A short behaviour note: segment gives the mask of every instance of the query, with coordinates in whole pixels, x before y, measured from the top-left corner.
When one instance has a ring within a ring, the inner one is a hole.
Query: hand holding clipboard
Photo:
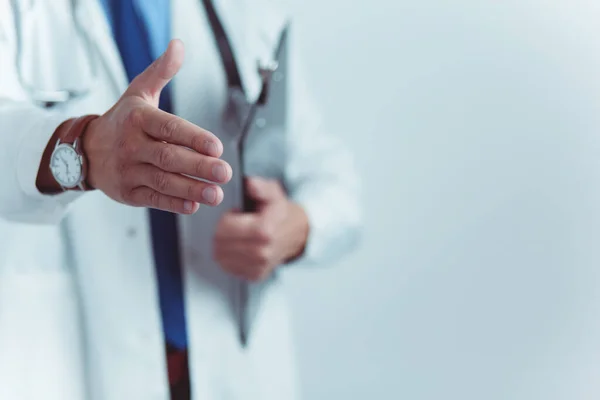
[[[273,78],[276,71],[281,78],[286,67],[286,46],[287,28],[282,31],[279,44],[275,52],[273,62],[257,65],[257,71],[262,81],[262,90],[257,100],[249,105],[244,94],[241,79],[229,41],[210,0],[203,0],[209,21],[215,34],[216,41],[227,77],[234,110],[233,114],[239,118],[239,125],[233,124],[231,129],[235,132],[228,132],[235,141],[236,153],[238,158],[237,168],[233,174],[243,181],[238,182],[241,188],[242,204],[242,214],[256,214],[261,212],[257,196],[250,193],[245,168],[246,143],[256,119],[258,113],[272,106],[282,106],[285,102],[285,80]],[[242,346],[246,346],[259,309],[262,293],[269,283],[268,279],[257,282],[247,278],[233,267],[229,268],[225,262],[219,262],[225,269],[236,277],[232,298],[234,313],[237,321],[239,338]],[[226,238],[222,241],[224,249],[219,256],[218,244],[214,255],[217,259],[230,257],[229,253],[230,239]],[[286,196],[280,184],[281,195]],[[219,242],[219,230],[218,228],[216,241]],[[272,190],[274,195],[277,189],[273,186]]]

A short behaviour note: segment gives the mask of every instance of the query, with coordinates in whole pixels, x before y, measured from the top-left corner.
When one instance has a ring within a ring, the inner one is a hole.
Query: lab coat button
[[[266,125],[266,119],[264,118],[258,118],[255,123],[258,128],[264,128]]]
[[[137,234],[137,230],[133,227],[129,227],[127,230],[127,236],[130,238],[134,238]]]

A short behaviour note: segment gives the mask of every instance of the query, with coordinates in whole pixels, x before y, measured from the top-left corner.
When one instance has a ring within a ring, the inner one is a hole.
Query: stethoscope
[[[93,86],[97,81],[98,74],[97,67],[93,60],[92,47],[92,42],[79,22],[75,12],[75,4],[76,0],[72,0],[72,13],[73,24],[79,37],[83,40],[83,44],[90,67],[91,77],[88,85],[80,88],[70,88],[50,90],[41,89],[36,87],[25,79],[23,65],[23,33],[22,20],[23,10],[19,8],[19,0],[11,0],[13,10],[15,10],[15,17],[14,21],[16,34],[16,57],[15,64],[17,72],[17,78],[20,85],[27,93],[31,101],[38,105],[46,108],[76,100],[86,97],[92,92]]]
[[[49,108],[59,104],[63,104],[86,97],[92,92],[94,83],[98,80],[98,73],[96,64],[93,59],[94,55],[92,52],[93,47],[92,42],[77,18],[75,10],[77,0],[71,0],[73,25],[79,38],[83,40],[87,60],[89,61],[91,74],[88,85],[80,88],[70,88],[50,90],[41,89],[26,81],[24,76],[23,61],[23,33],[22,20],[20,17],[23,13],[18,4],[18,0],[11,0],[13,10],[16,10],[15,15],[16,47],[16,59],[15,61],[18,81],[21,86],[27,93],[32,102],[45,108]],[[257,69],[263,83],[269,81],[270,77],[277,68],[277,61],[271,61],[265,64],[259,64]],[[211,22],[212,27],[218,35],[222,36],[225,32],[220,32],[221,27],[220,23]],[[210,16],[214,11],[211,1],[204,0],[203,2]],[[265,90],[263,90],[252,111],[259,105],[264,103],[264,96]]]

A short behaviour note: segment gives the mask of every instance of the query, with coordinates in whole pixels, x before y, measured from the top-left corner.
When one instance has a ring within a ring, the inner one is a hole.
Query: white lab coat
[[[22,77],[48,89],[72,86],[90,72],[72,60],[90,58],[82,51],[71,15],[72,0],[16,0],[24,12],[16,15],[9,0],[0,0],[0,217],[0,400],[99,400],[168,399],[168,389],[162,332],[146,210],[117,204],[99,192],[46,196],[37,192],[35,180],[42,151],[58,124],[67,117],[106,111],[126,88],[127,79],[102,9],[97,0],[75,0],[75,14],[90,39],[97,66],[94,89],[88,98],[49,110],[34,107],[16,73],[17,46],[15,20],[22,25]],[[181,234],[193,399],[202,400],[241,399],[292,400],[298,397],[290,323],[281,274],[305,264],[329,262],[354,245],[358,226],[357,183],[351,157],[335,138],[319,128],[318,117],[296,68],[298,63],[292,53],[289,82],[291,95],[287,131],[274,135],[265,134],[249,152],[248,161],[257,172],[274,169],[285,181],[290,197],[305,208],[312,228],[303,259],[280,270],[261,294],[259,313],[247,349],[240,346],[230,304],[231,278],[216,265],[208,250],[214,225],[223,209],[202,207],[197,215],[182,219]],[[236,53],[248,99],[256,99],[260,86],[255,63],[270,59],[288,17],[277,0],[215,0],[215,5]],[[193,71],[202,68],[201,57],[187,57],[188,64],[173,82],[176,113],[200,125],[191,109],[176,106],[190,103],[195,95]],[[182,39],[189,49],[193,47],[200,0],[173,0],[173,36]],[[269,119],[259,128],[268,132]]]

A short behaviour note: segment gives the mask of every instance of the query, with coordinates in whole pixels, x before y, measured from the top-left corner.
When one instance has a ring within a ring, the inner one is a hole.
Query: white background
[[[297,2],[296,29],[313,87],[330,128],[341,134],[354,150],[364,183],[365,235],[361,249],[338,265],[316,270],[295,272],[289,276],[304,394],[307,400],[407,399],[412,400],[571,400],[600,399],[600,78],[600,2],[577,0],[376,0],[372,1],[304,0]]]

